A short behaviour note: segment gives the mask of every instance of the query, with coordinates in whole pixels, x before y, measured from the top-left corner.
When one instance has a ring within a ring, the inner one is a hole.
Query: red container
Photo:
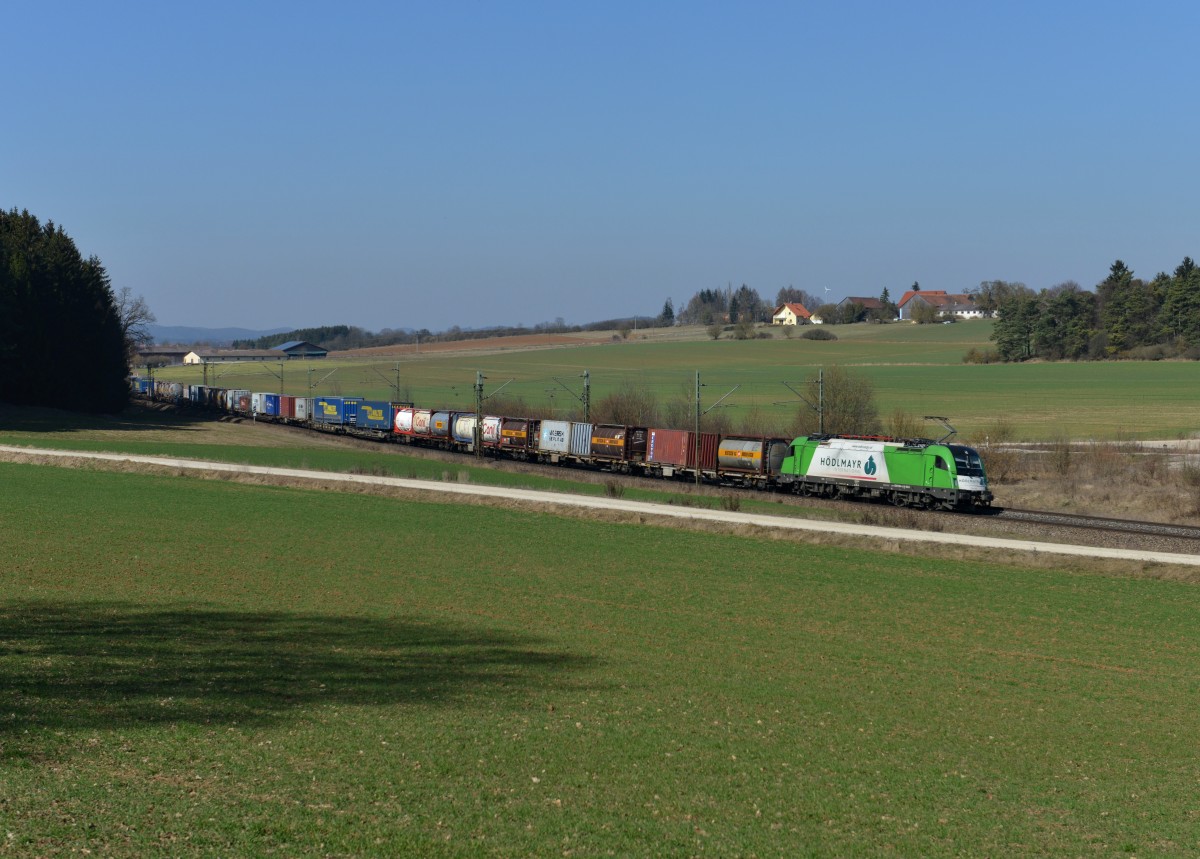
[[[700,433],[700,469],[706,471],[715,471],[717,467],[720,436],[714,433]],[[693,435],[693,442],[690,448],[689,467],[695,467],[695,448]]]
[[[296,397],[292,396],[281,395],[279,402],[279,417],[287,419],[295,419],[295,405]]]
[[[689,440],[692,434],[686,431],[654,428],[649,430],[649,438],[646,455],[646,462],[656,464],[678,467],[685,467],[689,460]]]
[[[695,468],[697,451],[695,434],[689,431],[662,429],[649,429],[645,457],[645,462],[679,468]],[[716,470],[720,435],[712,433],[700,433],[700,469],[709,471]]]

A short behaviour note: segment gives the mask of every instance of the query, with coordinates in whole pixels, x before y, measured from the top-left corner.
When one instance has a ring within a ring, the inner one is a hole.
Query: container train
[[[697,480],[712,484],[794,492],[806,496],[877,500],[908,507],[976,512],[989,507],[993,499],[980,455],[973,448],[931,440],[837,435],[812,435],[794,438],[718,434],[683,430],[537,418],[488,415],[353,397],[304,397],[131,378],[134,394],[253,418],[385,441],[536,462],[581,466],[659,478]]]

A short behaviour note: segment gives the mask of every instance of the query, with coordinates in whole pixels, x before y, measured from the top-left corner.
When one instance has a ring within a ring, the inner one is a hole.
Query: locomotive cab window
[[[974,449],[959,445],[950,445],[949,448],[954,458],[957,472],[961,476],[982,477],[984,474],[982,462],[978,454]]]
[[[940,470],[949,471],[949,467],[947,461],[941,456],[939,455],[935,457],[935,467]]]

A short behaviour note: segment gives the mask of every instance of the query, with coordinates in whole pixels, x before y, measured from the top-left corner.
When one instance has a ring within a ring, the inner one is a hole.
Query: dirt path
[[[401,489],[422,498],[469,498],[509,506],[515,503],[548,509],[583,509],[602,514],[621,513],[637,522],[680,520],[702,521],[777,531],[806,531],[860,538],[869,537],[893,543],[931,543],[1038,554],[1100,558],[1200,567],[1200,556],[1138,550],[1079,546],[938,532],[931,532],[823,521],[816,521],[737,512],[687,508],[610,498],[589,497],[542,491],[375,476],[253,466],[161,457],[25,448],[0,445],[0,458],[9,461],[30,461],[48,464],[81,460],[119,464],[127,463],[181,471],[194,471],[243,476],[250,475],[322,484],[358,484]]]

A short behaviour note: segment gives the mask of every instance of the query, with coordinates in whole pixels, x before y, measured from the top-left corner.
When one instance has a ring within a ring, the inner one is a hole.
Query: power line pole
[[[701,481],[701,444],[700,429],[701,407],[701,384],[699,371],[696,372],[695,396],[695,424],[694,429],[695,451],[695,460],[694,465],[695,483],[698,488]]]
[[[701,384],[699,370],[696,374],[695,405],[695,441],[696,445],[695,478],[696,486],[700,484],[702,445],[701,445],[700,422],[701,417],[721,405],[733,393],[740,388],[740,384],[736,385],[705,410],[701,410]]]
[[[584,410],[584,421],[590,424],[590,372],[585,370],[582,375],[583,381],[583,394],[576,394],[574,390],[561,380],[555,377],[553,381],[573,396],[578,401],[582,403]],[[554,389],[548,389],[549,392]]]
[[[475,453],[477,458],[482,458],[482,413],[483,391],[483,383],[485,378],[481,371],[477,371],[477,377],[475,387],[476,409],[474,429],[474,437]]]
[[[794,388],[791,384],[785,382],[781,383],[795,394],[811,409],[818,414],[818,434],[824,434],[824,395],[823,366],[819,370],[817,379],[811,382],[817,386],[817,396],[815,404],[807,394]],[[775,403],[780,406],[785,403]]]
[[[824,392],[823,379],[823,365],[819,370],[817,383],[818,389],[818,404],[819,432],[824,435],[824,420],[823,397]]]

